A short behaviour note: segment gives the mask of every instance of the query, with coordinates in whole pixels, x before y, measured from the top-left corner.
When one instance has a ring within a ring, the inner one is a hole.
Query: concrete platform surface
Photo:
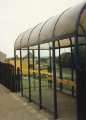
[[[42,111],[35,109],[33,105],[31,104],[33,103],[30,103],[28,104],[14,93],[12,93],[6,88],[2,85],[0,85],[0,120],[49,120],[53,119],[52,117],[48,116],[48,114]]]

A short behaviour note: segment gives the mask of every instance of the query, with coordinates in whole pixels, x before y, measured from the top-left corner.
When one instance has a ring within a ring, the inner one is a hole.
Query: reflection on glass
[[[39,83],[38,70],[38,50],[36,50],[37,48],[37,46],[31,48],[29,48],[33,50],[30,50],[30,73],[31,87],[31,97],[32,101],[33,101],[38,104],[39,102]],[[33,49],[36,48],[35,50]]]
[[[20,51],[18,50],[16,50],[16,71],[19,66],[20,69]],[[11,59],[10,64],[14,64],[14,61],[12,60]]]
[[[18,50],[16,50],[16,81],[15,81],[17,93],[20,91],[21,87],[20,80],[19,79],[19,75],[18,77],[19,74],[18,73],[20,69],[20,51]],[[11,59],[10,62],[10,64],[14,65],[14,60]]]
[[[46,49],[44,50],[40,50],[40,55],[41,55],[40,58],[41,66],[40,64],[41,70],[41,82],[42,96],[42,105],[43,107],[48,109],[49,111],[54,112],[54,103],[53,98],[54,100],[53,96],[54,98],[53,93],[53,85],[52,70],[52,50],[49,49],[49,45],[50,44],[44,44],[40,46],[40,49],[44,48],[42,47],[44,46],[48,46],[47,49],[48,47],[47,51]]]
[[[23,90],[23,94],[25,97],[29,97],[29,87],[28,74],[28,55],[27,50],[23,50],[21,51],[22,53],[22,78]]]
[[[76,120],[76,114],[77,116],[76,109],[76,96],[75,98],[76,94],[75,95],[76,91],[76,81],[75,83],[76,79],[75,68],[74,64],[75,66],[74,61],[75,63],[74,58],[75,52],[73,47],[70,46],[70,41],[68,42],[64,40],[62,40],[63,42],[63,44],[60,40],[60,50],[57,46],[56,48],[58,49],[55,50],[56,62],[56,68],[57,84],[57,94],[58,92],[57,96],[58,100],[57,99],[58,105],[58,112],[59,118],[63,118],[62,117],[65,119]],[[72,39],[72,43],[74,43],[74,41],[73,41],[74,39]]]
[[[86,44],[86,37],[79,37],[78,39],[78,43],[81,44]]]

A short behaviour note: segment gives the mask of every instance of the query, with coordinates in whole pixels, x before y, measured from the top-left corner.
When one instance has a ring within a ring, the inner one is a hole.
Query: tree
[[[62,53],[61,55],[61,59],[62,67],[71,68],[73,66],[74,69],[75,67],[75,65],[76,61],[75,63],[76,57],[75,47],[74,49],[73,47],[72,56],[71,58],[71,53],[70,52]],[[80,46],[79,49],[80,47],[79,52],[79,62],[81,67],[86,67],[86,46]],[[59,57],[56,58],[57,64],[59,64]],[[72,63],[72,61],[73,61],[73,62]]]
[[[69,52],[65,52],[67,53],[62,53],[61,56],[61,61],[60,62],[59,60],[59,57],[56,58],[57,64],[60,64],[58,63],[61,62],[62,65],[62,67],[67,67],[67,68],[71,67],[71,53]]]

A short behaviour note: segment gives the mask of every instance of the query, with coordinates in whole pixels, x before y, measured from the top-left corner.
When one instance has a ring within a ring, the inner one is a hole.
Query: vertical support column
[[[40,106],[39,104],[40,108],[41,110],[42,108],[42,101],[41,88],[41,79],[40,66],[40,45],[38,45],[38,68],[39,80],[39,98]]]
[[[80,88],[79,89],[80,85],[80,82],[78,78],[80,78],[78,76],[79,66],[80,62],[79,64],[79,52],[78,39],[78,35],[76,35],[75,38],[75,57],[74,55],[75,59],[76,73],[76,92],[77,106],[77,120],[84,120],[81,118],[82,116],[81,112],[82,113],[81,107],[80,109],[82,102],[80,98],[81,97]]]
[[[49,72],[51,73],[52,70],[51,63],[52,65],[51,60],[51,48],[49,48],[49,61],[50,59],[49,63],[50,61]]]
[[[61,50],[60,45],[60,41],[58,39],[59,51],[59,66],[60,74],[60,78],[62,81],[63,78],[62,72],[62,68],[61,55]],[[63,85],[62,82],[60,84],[60,91],[64,90],[63,89]]]
[[[77,120],[85,120],[86,118],[86,92],[85,94],[86,90],[86,69],[83,65],[83,68],[80,64],[80,57],[79,50],[78,39],[78,35],[76,35],[75,39],[76,43],[75,47],[76,57],[76,77],[77,75],[76,82],[77,96],[77,111],[78,115],[77,118],[78,116]]]
[[[32,50],[32,55],[33,59],[32,57],[33,63],[33,79],[35,77],[34,74],[35,62],[34,63],[35,55],[34,50]],[[34,81],[34,90],[36,86],[35,85],[35,78]]]
[[[14,84],[14,89],[17,93],[16,86],[16,50],[14,48],[14,81],[15,79]]]
[[[28,53],[28,76],[29,88],[29,102],[31,102],[31,87],[30,74],[30,61],[29,50],[29,46],[27,51]]]
[[[53,41],[52,46],[52,50],[53,64],[53,75],[54,89],[54,116],[56,120],[58,116],[57,111],[57,96],[56,83],[56,67],[55,54],[55,41]]]
[[[23,90],[22,77],[22,53],[20,48],[20,64],[21,76],[21,83],[20,81],[21,87],[21,96],[23,96]]]
[[[73,82],[74,80],[74,67],[73,69],[74,65],[73,55],[72,42],[71,38],[69,38],[70,42],[71,54],[71,77]],[[74,86],[72,86],[72,96],[74,96]]]
[[[32,50],[32,55],[33,59],[32,57],[33,61],[33,73],[34,73],[34,50]],[[34,75],[34,74],[33,74],[33,75]]]

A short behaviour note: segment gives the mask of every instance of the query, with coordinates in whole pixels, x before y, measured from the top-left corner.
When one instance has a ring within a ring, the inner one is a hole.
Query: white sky
[[[26,30],[31,27],[32,27],[40,22],[44,21],[50,17],[55,15],[59,12],[71,6],[79,3],[86,0],[0,0],[0,51],[2,51],[6,53],[8,57],[12,57],[13,56],[14,42],[18,35],[25,30]]]

